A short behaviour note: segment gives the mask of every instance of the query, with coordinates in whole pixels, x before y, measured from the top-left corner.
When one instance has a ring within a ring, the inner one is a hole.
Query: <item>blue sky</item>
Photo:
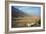
[[[26,6],[13,6],[16,8],[28,14],[29,15],[33,15],[40,16],[41,8],[40,7],[36,7]]]

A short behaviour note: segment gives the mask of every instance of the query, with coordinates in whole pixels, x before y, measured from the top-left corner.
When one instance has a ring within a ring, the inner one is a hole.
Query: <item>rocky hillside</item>
[[[40,24],[38,23],[42,23],[38,21],[40,20],[40,17],[38,16],[23,16],[25,17],[13,18],[15,20],[13,22],[15,27],[27,27],[36,26],[40,26]]]

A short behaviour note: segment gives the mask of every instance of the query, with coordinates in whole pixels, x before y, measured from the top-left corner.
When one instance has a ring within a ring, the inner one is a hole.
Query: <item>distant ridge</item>
[[[12,5],[12,16],[14,17],[23,16],[27,16],[27,14],[16,8],[15,9]]]

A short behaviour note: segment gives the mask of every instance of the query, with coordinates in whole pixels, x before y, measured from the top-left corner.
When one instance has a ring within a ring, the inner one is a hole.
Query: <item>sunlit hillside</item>
[[[15,18],[14,16],[13,20],[14,19],[13,23],[14,21],[14,26],[17,27],[31,27],[33,24],[35,27],[35,24],[39,26],[38,22],[39,24],[38,20],[39,22],[40,18],[39,16],[23,16],[25,17],[21,17]]]

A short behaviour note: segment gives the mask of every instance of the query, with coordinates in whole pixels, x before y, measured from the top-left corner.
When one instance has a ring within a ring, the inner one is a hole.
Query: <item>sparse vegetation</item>
[[[40,26],[41,20],[40,22],[40,17],[36,16],[32,16],[28,17],[30,16],[24,16],[26,17],[16,18],[14,16],[13,21],[12,27],[35,27],[33,26],[37,27],[35,26]]]

